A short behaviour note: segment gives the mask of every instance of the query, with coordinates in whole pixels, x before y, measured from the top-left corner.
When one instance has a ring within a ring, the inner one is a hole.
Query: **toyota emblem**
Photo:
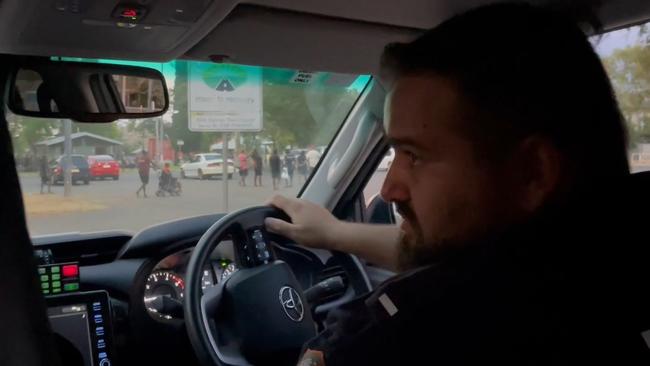
[[[289,286],[285,286],[280,289],[279,295],[279,299],[283,309],[286,315],[292,320],[296,322],[302,321],[304,314],[304,307],[300,296],[297,291],[293,288]]]

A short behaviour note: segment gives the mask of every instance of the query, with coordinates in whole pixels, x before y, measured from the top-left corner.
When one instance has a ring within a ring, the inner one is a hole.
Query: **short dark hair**
[[[505,153],[524,137],[537,134],[548,138],[563,154],[575,176],[589,184],[604,178],[619,178],[629,174],[624,123],[609,80],[600,60],[583,32],[576,23],[557,12],[526,4],[507,3],[484,6],[453,17],[409,43],[387,45],[382,58],[382,74],[388,82],[403,75],[430,73],[449,78],[458,84],[461,93],[468,98],[474,118],[469,118],[471,125],[464,127],[482,149],[478,154]]]

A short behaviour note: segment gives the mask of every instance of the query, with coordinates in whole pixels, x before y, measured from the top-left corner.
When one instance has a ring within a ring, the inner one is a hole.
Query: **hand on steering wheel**
[[[264,230],[264,219],[271,217],[289,220],[287,216],[279,210],[268,207],[253,207],[228,214],[217,222],[202,236],[193,252],[187,268],[185,295],[185,319],[189,337],[201,362],[205,365],[294,364],[304,343],[316,335],[316,327],[308,304],[305,299],[300,285],[288,264],[275,258],[270,241],[281,243],[287,240]],[[212,252],[221,241],[228,238],[232,239],[236,261],[241,269],[215,286],[202,291],[201,284],[202,272]]]

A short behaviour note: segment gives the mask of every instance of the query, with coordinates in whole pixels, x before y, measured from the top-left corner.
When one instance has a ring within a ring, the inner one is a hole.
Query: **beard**
[[[405,271],[414,268],[430,264],[436,261],[438,254],[437,245],[430,245],[425,242],[422,228],[413,211],[407,203],[396,203],[398,211],[410,228],[410,232],[401,229],[398,246],[398,270]]]
[[[426,239],[420,222],[408,202],[396,202],[397,210],[404,219],[410,230],[401,230],[398,244],[397,265],[400,272],[437,263],[461,251],[465,248],[478,244],[491,237],[497,227],[486,218],[499,216],[480,214],[467,202],[457,201],[455,205],[444,205],[439,210],[439,218],[444,218],[436,226],[447,230],[437,231],[431,237]],[[453,225],[460,223],[464,221],[464,225]]]

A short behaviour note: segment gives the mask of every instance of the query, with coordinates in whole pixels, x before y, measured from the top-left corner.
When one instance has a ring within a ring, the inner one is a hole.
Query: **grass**
[[[64,197],[53,194],[42,194],[25,194],[23,198],[27,215],[32,216],[42,216],[66,213],[75,212],[84,212],[105,209],[107,206],[77,197]]]

